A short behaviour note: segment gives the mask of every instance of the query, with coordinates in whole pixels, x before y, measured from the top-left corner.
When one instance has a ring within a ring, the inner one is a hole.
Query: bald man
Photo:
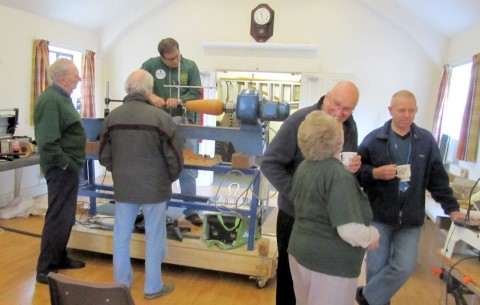
[[[339,81],[324,97],[323,95],[315,105],[300,109],[285,120],[278,132],[266,149],[261,165],[261,170],[264,175],[278,191],[278,211],[276,232],[277,238],[277,245],[279,254],[277,270],[276,304],[287,304],[291,305],[296,303],[287,251],[295,217],[294,204],[294,196],[292,188],[292,179],[296,169],[304,158],[297,144],[297,136],[298,128],[308,114],[315,110],[321,110],[331,115],[343,124],[344,138],[343,151],[357,151],[358,136],[356,125],[352,115],[359,98],[359,91],[356,85],[348,81]],[[353,173],[357,172],[361,165],[360,157],[356,155],[350,163],[348,170]]]

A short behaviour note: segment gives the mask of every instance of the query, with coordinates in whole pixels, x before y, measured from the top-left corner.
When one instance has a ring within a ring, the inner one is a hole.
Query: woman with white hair
[[[371,224],[372,214],[367,196],[362,191],[354,176],[343,166],[339,159],[343,144],[343,132],[341,124],[331,116],[321,111],[312,111],[305,119],[298,129],[298,144],[305,158],[296,171],[293,178],[293,188],[295,195],[295,221],[288,249],[295,294],[298,305],[328,305],[332,304],[341,305],[354,304],[357,282],[366,248],[374,248],[378,246],[379,233]]]

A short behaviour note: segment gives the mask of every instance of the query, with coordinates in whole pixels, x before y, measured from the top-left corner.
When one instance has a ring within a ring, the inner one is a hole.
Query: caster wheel
[[[267,282],[268,281],[265,281],[261,279],[257,278],[259,279],[256,279],[256,284],[257,288],[261,289],[265,287]]]

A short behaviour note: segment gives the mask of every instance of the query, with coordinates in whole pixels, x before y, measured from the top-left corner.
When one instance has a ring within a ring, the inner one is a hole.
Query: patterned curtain
[[[95,67],[94,60],[95,52],[87,50],[82,52],[82,76],[81,88],[82,98],[81,113],[81,117],[86,118],[95,118],[95,105],[94,101],[95,81]]]
[[[457,152],[457,159],[472,162],[476,161],[478,152],[480,109],[480,81],[479,77],[480,63],[480,53],[472,57],[472,68],[471,77],[468,95],[460,133],[459,144]]]
[[[35,40],[33,45],[32,60],[32,67],[31,90],[30,113],[30,122],[33,126],[34,121],[33,120],[34,105],[38,97],[50,84],[50,79],[48,78],[49,58],[49,41],[37,39]]]
[[[452,70],[450,65],[444,65],[443,70],[443,75],[441,81],[437,99],[437,105],[435,110],[433,130],[433,135],[438,144],[441,138],[442,130],[442,122],[445,108],[446,100],[448,96],[450,79]]]

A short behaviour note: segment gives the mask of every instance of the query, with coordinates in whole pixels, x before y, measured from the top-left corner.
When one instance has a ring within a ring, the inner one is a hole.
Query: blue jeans
[[[390,300],[393,296],[406,282],[415,270],[416,266],[421,227],[401,228],[397,228],[373,221],[372,225],[377,228],[380,234],[379,246],[376,250],[367,251],[367,283],[363,290],[363,294],[370,305],[381,305],[390,304]]]
[[[179,178],[180,190],[182,195],[191,195],[196,196],[196,182],[197,170],[187,169],[184,168],[181,172]],[[185,139],[185,148],[188,148],[195,152],[197,140],[193,139]],[[186,217],[190,216],[194,214],[198,214],[198,211],[194,209],[185,209],[183,212]]]
[[[196,196],[196,172],[195,170],[187,169],[183,168],[181,172],[179,177],[180,191],[182,195],[191,195]],[[198,211],[194,209],[185,209],[183,212],[186,217],[190,216],[194,214],[198,214]]]
[[[181,172],[179,177],[180,191],[182,195],[187,195],[196,196],[196,178],[197,174],[196,170],[188,169],[184,168]],[[184,148],[190,149],[194,152],[198,151],[196,148],[198,140],[194,139],[184,139]],[[174,116],[172,118],[176,124],[188,123],[188,121],[184,121],[184,118],[180,116]],[[194,214],[198,214],[198,211],[193,209],[185,209],[183,213],[187,217]]]
[[[133,273],[130,258],[130,240],[136,217],[140,208],[144,213],[146,246],[145,257],[145,280],[144,293],[149,294],[155,293],[161,290],[163,286],[161,270],[161,265],[165,257],[167,248],[166,241],[166,202],[151,204],[144,204],[116,202],[115,207],[114,238],[113,260],[115,281],[130,287],[133,277]]]

